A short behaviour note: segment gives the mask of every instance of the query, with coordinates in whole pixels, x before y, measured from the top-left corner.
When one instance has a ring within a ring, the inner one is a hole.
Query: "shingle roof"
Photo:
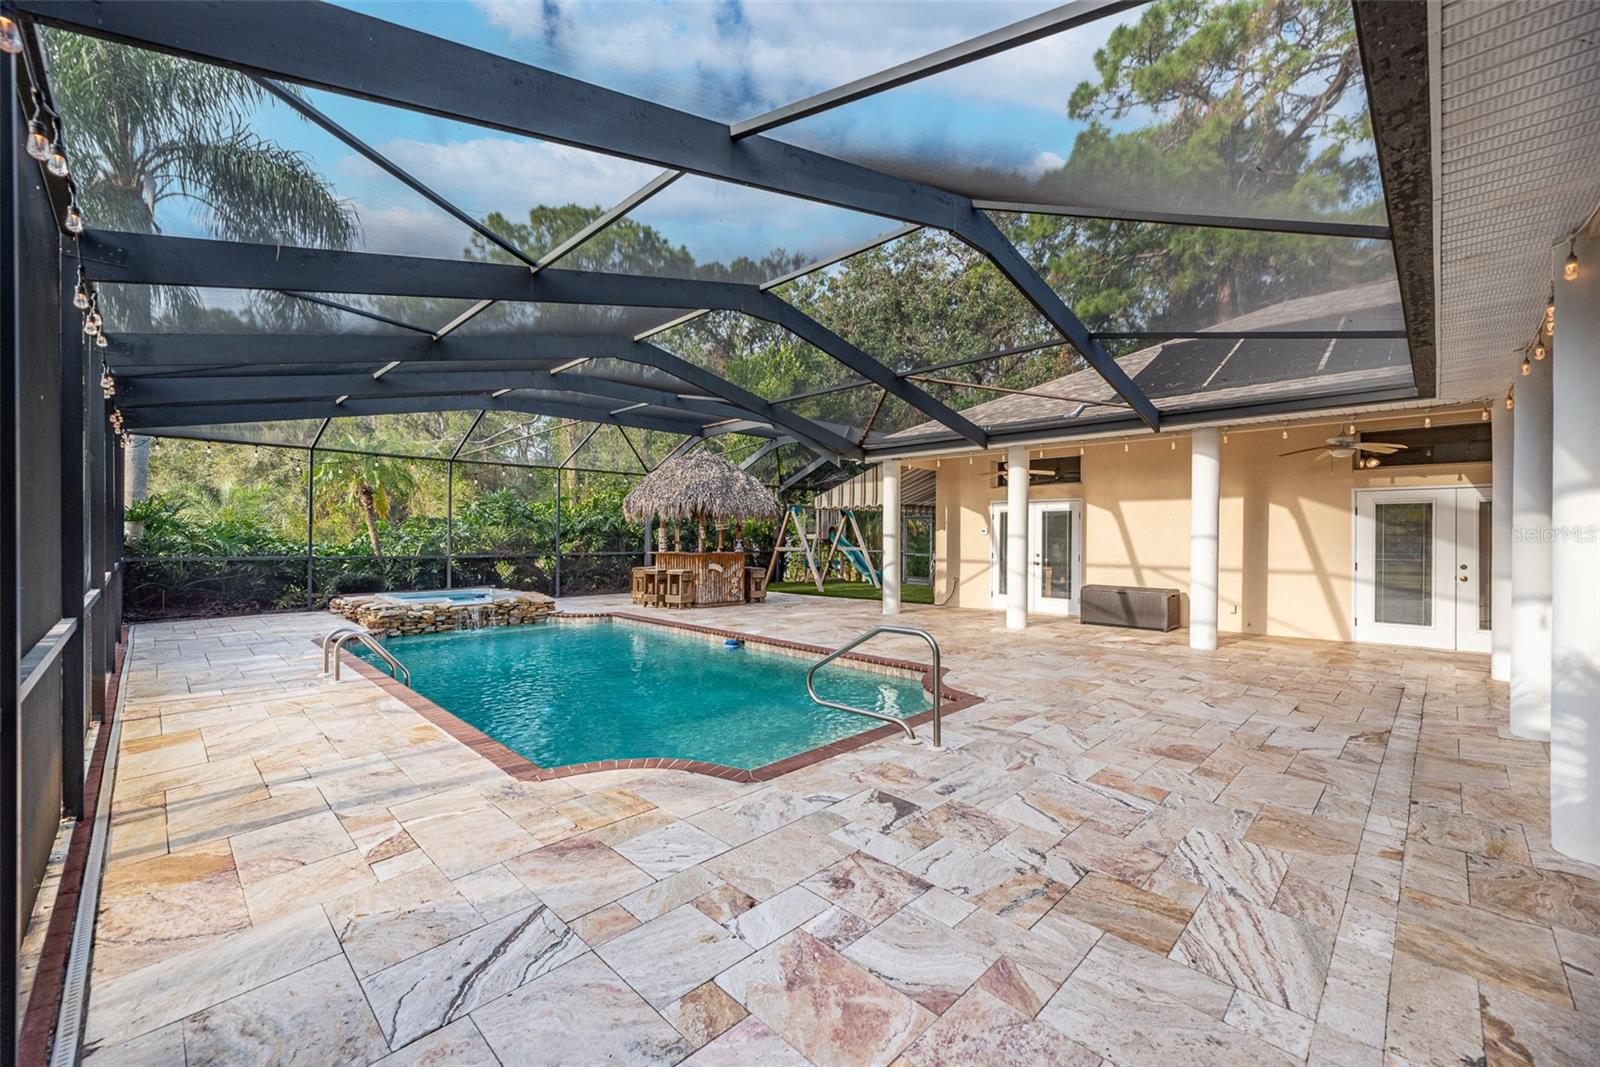
[[[1206,406],[1335,390],[1410,384],[1412,374],[1404,339],[1268,339],[1198,338],[1158,344],[1127,355],[1117,362],[1163,411],[1171,413],[1203,402]],[[1381,281],[1271,305],[1210,328],[1221,331],[1386,329],[1400,326],[1400,297],[1394,281]],[[1010,394],[963,409],[962,414],[983,428],[1049,421],[1069,421],[1108,416],[1129,410],[1094,370],[1086,369],[1029,388],[1026,394]],[[884,444],[947,433],[937,422],[924,422],[876,439]]]

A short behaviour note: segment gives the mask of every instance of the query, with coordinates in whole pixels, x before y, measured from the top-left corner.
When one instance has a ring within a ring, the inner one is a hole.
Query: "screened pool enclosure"
[[[720,448],[791,499],[882,459],[1291,416],[1434,396],[1432,205],[1424,5],[1335,0],[1075,0],[1071,3],[539,5],[3,1],[7,252],[3,292],[3,562],[7,765],[33,768],[7,818],[24,826],[21,870],[40,872],[61,810],[83,814],[83,737],[103,709],[124,603],[141,613],[302,608],[350,585],[510,584],[571,593],[606,587],[648,546],[615,508],[633,481],[678,448]],[[3,908],[13,945],[31,895]],[[16,1004],[14,969],[0,999]]]

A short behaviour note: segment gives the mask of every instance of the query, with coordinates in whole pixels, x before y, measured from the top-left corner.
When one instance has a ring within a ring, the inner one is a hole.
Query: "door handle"
[[[1458,581],[1465,583],[1469,581],[1469,577],[1464,574],[1459,576]]]

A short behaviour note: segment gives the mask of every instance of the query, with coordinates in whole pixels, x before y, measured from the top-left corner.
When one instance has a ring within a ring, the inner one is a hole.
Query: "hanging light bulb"
[[[1480,413],[1480,421],[1486,422],[1490,420],[1491,416],[1487,403],[1486,402]]]
[[[69,171],[68,163],[64,148],[61,144],[59,138],[59,127],[55,131],[55,137],[50,146],[46,163],[46,170],[55,177],[64,178],[68,175]]]
[[[116,385],[115,380],[106,364],[102,362],[101,367],[102,373],[100,377],[99,382],[103,397],[108,399],[114,396],[116,392]]]
[[[1347,425],[1347,435],[1355,435],[1357,431],[1356,425],[1352,422]]]
[[[1545,325],[1546,331],[1552,334],[1554,333],[1555,310],[1554,290],[1552,286],[1545,310]]]
[[[1514,392],[1508,389],[1504,402],[1505,410],[1510,411],[1514,409]]]
[[[1575,252],[1575,237],[1569,241],[1569,254],[1563,265],[1562,277],[1565,282],[1577,281],[1579,269],[1579,262]]]
[[[1541,339],[1535,341],[1533,348],[1533,356],[1536,361],[1541,361],[1545,359],[1547,352],[1546,346]]]
[[[1365,468],[1370,469],[1376,468],[1381,463],[1377,456],[1370,456],[1365,458],[1362,464]]]
[[[45,126],[40,117],[40,112],[36,104],[34,115],[28,122],[28,135],[26,149],[29,156],[42,163],[49,161],[51,150],[51,141]]]
[[[16,55],[22,51],[24,44],[19,25],[14,19],[7,15],[0,14],[0,52]]]
[[[73,301],[74,307],[80,311],[85,310],[90,306],[90,296],[80,267],[78,279],[74,290]]]
[[[1125,442],[1124,445],[1124,453],[1128,453],[1130,449],[1129,443]]]
[[[80,210],[74,199],[70,201],[64,217],[64,228],[73,235],[81,234],[84,228],[83,218]]]
[[[102,349],[107,348],[109,344],[106,334],[102,331],[95,334],[95,346]]]
[[[1289,432],[1287,428],[1282,428],[1281,435],[1282,439],[1287,440],[1289,437]]]
[[[92,314],[85,317],[83,327],[84,334],[91,337],[95,336],[99,331],[99,327]]]
[[[1522,362],[1520,368],[1521,374],[1525,377],[1531,374],[1532,367],[1532,363],[1529,355],[1525,354],[1524,360]]]
[[[1424,423],[1424,428],[1431,428],[1432,423],[1431,416],[1425,416]]]
[[[1176,443],[1175,439],[1170,442],[1170,449],[1174,451],[1176,450]]]

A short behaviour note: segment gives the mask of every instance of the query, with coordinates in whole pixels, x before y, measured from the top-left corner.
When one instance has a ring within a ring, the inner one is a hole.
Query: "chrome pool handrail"
[[[411,683],[411,675],[408,668],[379,643],[369,631],[352,627],[348,627],[325,639],[325,650],[331,650],[332,660],[332,676],[334,681],[339,681],[341,674],[341,660],[339,655],[345,642],[353,639],[370,649],[390,668],[392,676],[409,687]]]
[[[941,722],[942,684],[939,644],[930,633],[921,629],[890,625],[881,625],[864,632],[815,663],[808,670],[806,676],[807,691],[812,700],[819,705],[878,719],[895,724],[904,730],[909,740],[915,742],[917,738],[912,728],[904,719],[867,709],[823,699],[817,694],[814,684],[814,676],[819,669],[876,636],[887,633],[919,637],[928,642],[932,655],[931,691],[933,703],[932,710],[932,747],[937,750],[942,748]]]
[[[321,651],[322,655],[321,674],[328,674],[330,670],[330,646],[334,639],[342,635],[358,631],[360,627],[350,626],[341,626],[329,631],[321,640]]]

